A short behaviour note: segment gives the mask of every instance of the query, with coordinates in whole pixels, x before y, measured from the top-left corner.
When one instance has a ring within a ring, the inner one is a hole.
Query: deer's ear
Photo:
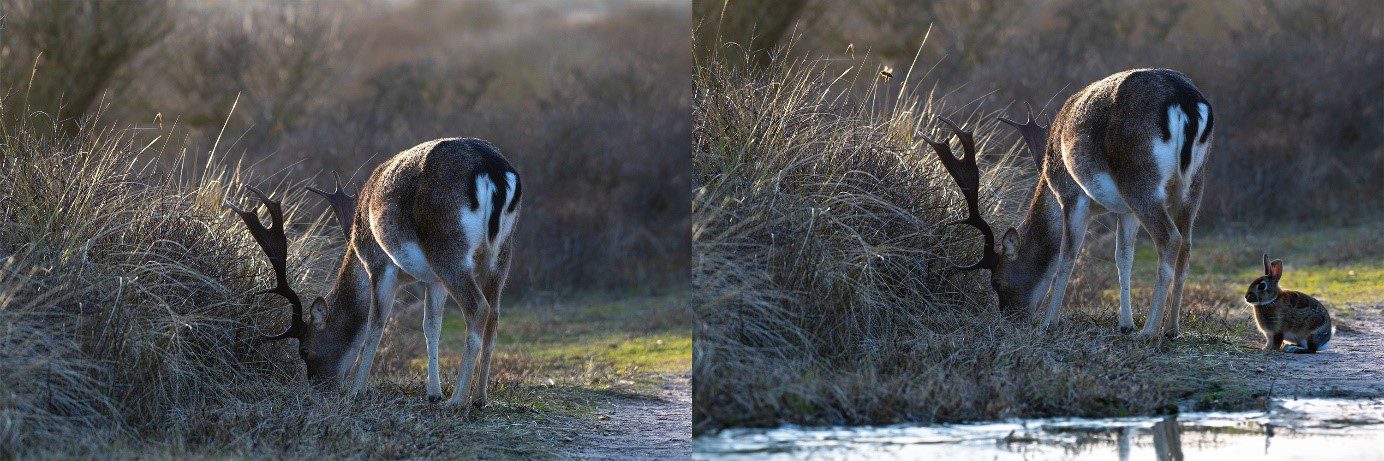
[[[326,301],[322,296],[317,296],[312,303],[310,311],[310,323],[314,330],[322,330],[325,326],[326,321],[325,316]]]
[[[1018,240],[1017,229],[1010,227],[1005,233],[1001,241],[1000,247],[1001,253],[1007,260],[1012,260],[1016,258],[1018,253]]]
[[[1271,275],[1273,279],[1277,280],[1277,279],[1281,278],[1283,268],[1283,264],[1282,260],[1274,259],[1270,264],[1270,271],[1269,275]]]

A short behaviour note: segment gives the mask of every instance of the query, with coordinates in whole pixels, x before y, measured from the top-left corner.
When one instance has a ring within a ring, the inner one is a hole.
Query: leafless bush
[[[192,128],[216,135],[231,116],[230,133],[246,133],[241,148],[260,149],[297,127],[323,102],[330,99],[329,92],[342,78],[337,68],[344,59],[344,44],[339,19],[311,4],[287,4],[233,12],[214,10],[196,14],[185,14],[166,50],[169,64],[161,69],[168,92],[156,96],[153,104],[160,110],[176,115]]]
[[[929,53],[918,57],[921,62],[933,63],[930,75],[943,79],[967,72],[993,55],[1004,51],[999,47],[1027,15],[1023,5],[1017,2],[998,0],[959,2],[901,2],[887,0],[862,3],[860,7],[865,20],[876,26],[867,32],[869,37],[877,40],[878,45],[870,50],[883,58],[907,64],[916,56],[922,40],[926,35]]]
[[[129,64],[147,50],[161,42],[172,29],[171,7],[164,1],[72,1],[4,0],[0,5],[0,105],[18,106],[49,112],[48,123],[61,123],[62,132],[72,135],[77,132],[76,119],[94,108],[104,91],[116,89],[129,79]],[[24,110],[9,110],[11,117],[18,117]],[[2,122],[12,126],[19,121],[13,118]],[[40,79],[30,79],[39,72],[44,76]]]
[[[791,27],[806,13],[818,12],[821,8],[810,8],[809,0],[693,0],[693,17],[698,18],[699,24],[693,24],[694,32],[699,35],[697,43],[704,46],[695,49],[697,56],[704,60],[713,59],[715,55],[727,51],[707,48],[714,44],[732,47],[742,53],[753,53],[744,62],[762,68],[770,63],[770,52],[789,32]]]

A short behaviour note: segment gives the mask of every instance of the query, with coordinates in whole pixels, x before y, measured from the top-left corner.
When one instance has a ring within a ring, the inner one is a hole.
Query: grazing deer
[[[1030,111],[1027,123],[1000,120],[1018,129],[1040,173],[1026,216],[1017,229],[1009,228],[996,248],[994,233],[979,214],[977,199],[979,180],[972,134],[943,119],[959,139],[964,152],[960,159],[952,154],[947,138],[939,142],[926,138],[961,189],[968,205],[968,218],[950,224],[965,223],[980,229],[986,245],[980,260],[959,270],[989,269],[1001,308],[1032,314],[1046,300],[1045,328],[1056,320],[1062,300],[1091,217],[1108,212],[1118,215],[1116,259],[1121,289],[1120,332],[1134,331],[1130,287],[1135,235],[1141,225],[1155,242],[1159,258],[1157,282],[1148,318],[1140,337],[1177,336],[1181,299],[1189,257],[1192,226],[1203,194],[1205,159],[1211,146],[1213,121],[1210,105],[1186,76],[1168,69],[1136,69],[1115,74],[1087,86],[1066,100],[1049,129],[1036,124]],[[1171,309],[1164,310],[1171,288]]]
[[[259,190],[246,186],[266,207],[273,222],[268,228],[261,224],[256,209],[245,210],[226,202],[243,220],[268,257],[276,275],[276,287],[262,292],[283,295],[292,307],[292,323],[284,333],[264,337],[269,340],[297,338],[310,380],[335,386],[360,358],[350,395],[357,395],[367,384],[371,366],[400,282],[417,281],[427,284],[424,330],[428,355],[428,400],[437,402],[442,396],[438,361],[443,305],[447,293],[460,305],[467,323],[467,340],[456,388],[448,404],[484,407],[488,400],[486,387],[498,320],[499,297],[509,271],[513,247],[513,231],[520,209],[521,182],[517,172],[491,143],[471,138],[447,138],[424,143],[396,155],[376,168],[360,191],[361,206],[338,185],[334,193],[308,188],[327,198],[348,239],[348,247],[334,284],[325,297],[316,297],[305,321],[301,299],[287,283],[285,226],[281,206]]]

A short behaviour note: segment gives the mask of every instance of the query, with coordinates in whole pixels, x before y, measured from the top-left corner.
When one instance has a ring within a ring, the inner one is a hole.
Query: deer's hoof
[[[1128,335],[1134,332],[1135,328],[1132,326],[1120,326],[1119,328],[1119,332],[1124,335]]]
[[[438,402],[442,400],[442,396],[440,395],[430,395],[426,397],[428,398],[427,399],[430,403],[434,403]]]
[[[488,405],[488,398],[482,398],[472,401],[472,408],[476,410],[481,410],[485,409]]]
[[[1161,333],[1144,330],[1135,335],[1136,338],[1142,340],[1152,340],[1159,339],[1162,335]]]
[[[459,410],[463,418],[469,418],[471,415],[471,406],[463,404],[461,400],[456,398],[452,398],[447,400],[444,405],[448,408],[454,410]]]

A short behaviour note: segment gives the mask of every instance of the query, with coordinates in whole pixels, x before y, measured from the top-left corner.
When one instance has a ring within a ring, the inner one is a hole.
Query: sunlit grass
[[[686,374],[692,367],[690,316],[683,294],[612,300],[583,300],[559,304],[532,303],[509,307],[502,311],[493,369],[503,384],[509,378],[525,385],[563,385],[594,391],[646,394],[659,388],[667,376]],[[465,319],[456,310],[449,310],[444,318],[443,365],[445,370],[454,370],[464,346]],[[409,367],[420,374],[426,371],[426,360],[420,356],[409,361]]]
[[[1377,304],[1384,300],[1384,223],[1375,221],[1343,228],[1313,229],[1288,226],[1272,229],[1257,229],[1249,232],[1219,231],[1200,236],[1195,240],[1188,282],[1190,288],[1222,292],[1232,296],[1242,296],[1249,283],[1262,274],[1262,255],[1267,252],[1272,258],[1285,260],[1285,272],[1281,284],[1286,288],[1304,292],[1339,310],[1348,310],[1352,307]],[[1157,258],[1152,244],[1142,236],[1136,251],[1135,287],[1149,283],[1139,279],[1138,274],[1151,274]],[[1118,296],[1118,291],[1110,291],[1109,295]]]

